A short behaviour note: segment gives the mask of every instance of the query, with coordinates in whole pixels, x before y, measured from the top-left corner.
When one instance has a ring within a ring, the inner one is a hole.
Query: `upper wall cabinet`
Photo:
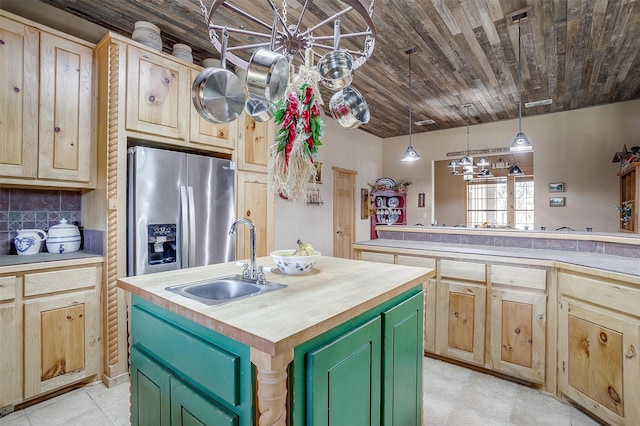
[[[126,53],[126,82],[125,129],[129,138],[154,142],[179,148],[219,152],[231,154],[235,148],[237,136],[238,122],[216,124],[206,121],[200,116],[193,105],[191,94],[192,83],[201,69],[170,55],[155,51],[134,41],[111,34],[110,39],[117,42]]]
[[[143,133],[162,135],[171,138],[185,140],[189,123],[187,119],[189,105],[188,80],[190,76],[190,71],[186,66],[164,57],[133,46],[127,46],[127,76],[126,129]]]
[[[93,108],[92,100],[93,86],[93,50],[90,44],[30,26],[25,22],[0,15],[0,68],[0,116],[4,117],[0,122],[0,137],[3,142],[0,148],[0,183],[31,185],[87,188],[93,185],[92,169],[94,136],[92,132]]]

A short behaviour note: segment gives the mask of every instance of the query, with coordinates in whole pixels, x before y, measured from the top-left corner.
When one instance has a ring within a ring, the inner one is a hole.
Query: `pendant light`
[[[420,157],[416,150],[413,147],[411,143],[412,129],[412,95],[411,72],[411,54],[418,50],[414,47],[413,47],[405,51],[409,58],[409,76],[408,80],[409,100],[409,140],[409,145],[401,159],[401,161],[406,162],[411,162],[416,161],[420,159]]]
[[[469,136],[470,134],[470,110],[473,105],[471,104],[467,104],[462,106],[467,108],[467,118],[466,122],[467,126],[467,154],[458,161],[458,164],[462,166],[463,172],[463,178],[465,181],[469,181],[473,180],[473,176],[477,165],[473,162],[473,158],[470,154]]]
[[[522,117],[522,76],[521,53],[521,20],[527,17],[527,12],[525,12],[518,16],[518,60],[519,100],[519,130],[510,147],[510,151],[529,151],[533,149],[531,143],[522,131],[521,123]]]

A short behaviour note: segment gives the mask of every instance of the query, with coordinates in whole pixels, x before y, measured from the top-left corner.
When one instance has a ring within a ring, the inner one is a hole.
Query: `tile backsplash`
[[[63,217],[70,223],[80,226],[81,212],[81,192],[75,191],[48,190],[16,188],[0,188],[0,255],[12,254],[16,253],[13,241],[18,229],[41,229],[46,232],[52,226],[58,224]]]

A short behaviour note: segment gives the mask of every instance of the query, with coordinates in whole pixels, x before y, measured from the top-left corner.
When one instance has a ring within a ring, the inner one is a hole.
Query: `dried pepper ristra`
[[[280,103],[274,116],[274,120],[279,126],[275,141],[275,155],[270,167],[270,179],[274,187],[292,200],[306,191],[306,184],[315,172],[314,159],[318,154],[318,147],[322,145],[321,139],[323,126],[321,112],[316,95],[313,88],[310,84],[304,83],[297,89],[292,89],[286,97]]]

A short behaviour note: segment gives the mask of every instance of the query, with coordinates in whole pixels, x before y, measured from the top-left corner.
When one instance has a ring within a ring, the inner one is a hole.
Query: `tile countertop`
[[[70,266],[89,263],[103,262],[103,256],[97,254],[84,251],[78,251],[74,252],[61,254],[55,253],[49,253],[45,252],[32,255],[4,255],[0,256],[0,273],[10,273],[20,271],[41,269],[50,267],[65,266]],[[52,265],[51,262],[63,262],[63,264]]]
[[[286,275],[278,272],[266,272],[267,280],[287,285],[287,287],[268,293],[215,306],[210,306],[165,290],[167,286],[193,282],[240,273],[242,269],[234,262],[178,270],[131,277],[123,277],[118,280],[118,286],[181,316],[273,356],[291,349],[413,288],[435,275],[435,269],[385,264],[321,256],[309,272],[301,275]],[[270,256],[257,259],[257,265],[274,266]]]
[[[426,242],[385,239],[377,239],[357,242],[352,247],[357,248],[377,247],[384,248],[393,248],[413,250],[419,250],[432,253],[437,256],[438,252],[451,253],[463,255],[476,255],[539,260],[546,262],[551,262],[556,266],[561,267],[557,262],[629,275],[636,277],[640,283],[640,259],[596,253],[576,252],[557,250],[548,250],[507,247],[485,246],[461,244]]]

